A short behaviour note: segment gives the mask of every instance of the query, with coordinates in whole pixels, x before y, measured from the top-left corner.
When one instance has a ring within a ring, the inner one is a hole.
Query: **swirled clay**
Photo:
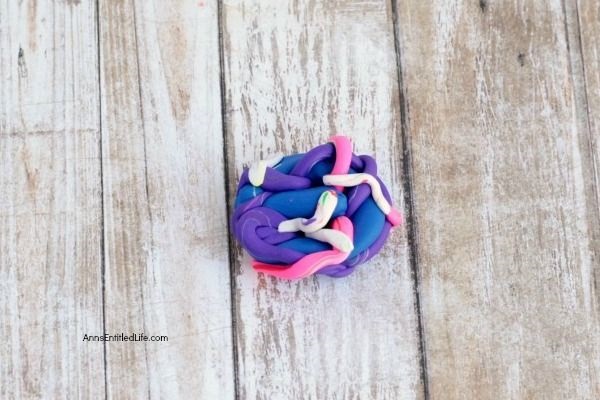
[[[343,136],[333,136],[330,142],[316,147],[306,153],[274,158],[257,162],[243,171],[236,194],[234,214],[231,221],[233,233],[254,260],[252,264],[257,271],[287,279],[299,279],[315,274],[323,274],[335,277],[342,277],[352,273],[357,266],[367,261],[379,252],[393,227],[402,223],[402,214],[393,207],[389,193],[377,175],[376,161],[368,155],[357,156],[353,153],[350,140]]]

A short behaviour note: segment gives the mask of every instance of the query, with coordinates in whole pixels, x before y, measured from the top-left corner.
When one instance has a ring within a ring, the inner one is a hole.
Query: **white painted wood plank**
[[[308,150],[339,131],[351,136],[357,152],[375,154],[382,179],[387,182],[395,202],[402,202],[402,150],[400,136],[399,103],[391,8],[383,1],[242,1],[224,1],[223,12],[227,129],[230,190],[233,194],[243,165],[277,152],[292,153]],[[250,399],[402,399],[421,398],[423,390],[420,378],[416,311],[405,229],[394,231],[382,254],[351,276],[340,280],[318,277],[295,282],[279,281],[255,273],[238,246],[235,250],[235,299],[240,397]]]
[[[26,1],[0,1],[0,339],[0,399],[104,398],[103,347],[101,343],[87,343],[82,340],[84,334],[102,335],[101,250],[101,197],[97,62],[95,9],[94,4],[30,0]]]
[[[582,145],[588,133],[579,124],[578,92],[571,69],[563,3],[555,0],[543,2],[516,1],[512,3],[444,1],[399,3],[398,22],[411,149],[421,280],[420,290],[431,398],[475,398],[479,399],[558,398],[596,399],[600,397],[598,361],[600,357],[598,294],[595,282],[599,272],[594,239],[599,225],[588,218],[595,203],[590,201],[588,180],[592,176],[582,160],[589,158],[589,149]]]
[[[169,335],[169,343],[110,343],[107,349],[108,397],[119,398],[127,397],[228,399],[233,397],[233,377],[229,275],[219,78],[218,21],[216,1],[126,1],[100,0],[103,159],[106,241],[106,324],[108,333],[129,332],[144,332],[149,335]]]

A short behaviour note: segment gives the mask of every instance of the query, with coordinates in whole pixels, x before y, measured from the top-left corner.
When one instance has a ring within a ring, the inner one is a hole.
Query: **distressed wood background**
[[[600,399],[600,2],[596,0],[500,1],[334,0],[0,0],[0,399],[91,398],[138,399]],[[305,151],[338,131],[352,137],[357,152],[375,154],[384,181],[407,217],[407,224],[395,232],[379,257],[344,280],[319,277],[288,283],[254,273],[244,252],[229,237],[227,225],[234,189],[243,166],[272,153]],[[169,342],[83,342],[83,335],[121,334],[168,335]]]

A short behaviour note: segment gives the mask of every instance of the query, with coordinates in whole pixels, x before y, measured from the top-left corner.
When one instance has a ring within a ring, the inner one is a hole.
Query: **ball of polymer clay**
[[[328,143],[316,147],[308,152],[259,161],[244,169],[238,185],[231,225],[236,238],[253,259],[253,268],[259,272],[286,279],[299,279],[315,274],[323,274],[334,277],[344,277],[353,272],[357,266],[369,260],[378,253],[389,236],[391,228],[402,223],[402,214],[393,207],[389,192],[377,175],[376,161],[370,156],[353,154],[351,141],[345,136],[333,136]]]

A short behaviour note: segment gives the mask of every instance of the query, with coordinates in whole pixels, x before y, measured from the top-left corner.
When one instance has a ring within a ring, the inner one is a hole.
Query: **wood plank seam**
[[[101,286],[102,315],[102,325],[103,335],[106,335],[106,304],[105,300],[106,296],[106,250],[105,208],[105,204],[103,160],[103,137],[102,120],[103,116],[102,109],[102,94],[101,71],[102,67],[101,52],[100,11],[99,0],[95,0],[96,37],[97,67],[98,97],[98,116],[99,138],[98,142],[99,146],[99,154],[100,160],[99,164],[100,184],[100,224],[102,231],[100,237],[100,242]],[[108,400],[107,347],[107,342],[103,341],[103,364],[104,386],[104,399]]]
[[[417,326],[420,361],[420,373],[423,386],[423,392],[424,400],[430,400],[429,391],[426,346],[426,338],[424,332],[420,293],[419,256],[418,229],[418,222],[414,207],[415,198],[413,188],[413,170],[411,144],[408,135],[407,119],[409,110],[404,92],[402,64],[402,55],[399,35],[398,8],[397,0],[391,0],[393,37],[396,62],[399,100],[400,120],[400,135],[404,152],[403,163],[404,184],[403,191],[405,202],[405,220],[409,253],[409,258],[413,279],[413,288],[417,318]]]
[[[230,306],[231,320],[232,359],[233,359],[234,396],[235,400],[240,398],[239,389],[239,357],[237,345],[237,315],[235,307],[236,295],[235,266],[234,262],[235,256],[233,253],[234,249],[234,245],[230,226],[231,210],[232,209],[230,200],[231,196],[228,146],[226,98],[225,99],[226,87],[225,74],[224,33],[223,3],[222,0],[217,0],[217,7],[218,40],[219,50],[219,79],[220,79],[222,132],[223,140],[223,160],[225,195],[225,214],[227,218],[226,224],[227,236],[229,267],[231,308]]]

